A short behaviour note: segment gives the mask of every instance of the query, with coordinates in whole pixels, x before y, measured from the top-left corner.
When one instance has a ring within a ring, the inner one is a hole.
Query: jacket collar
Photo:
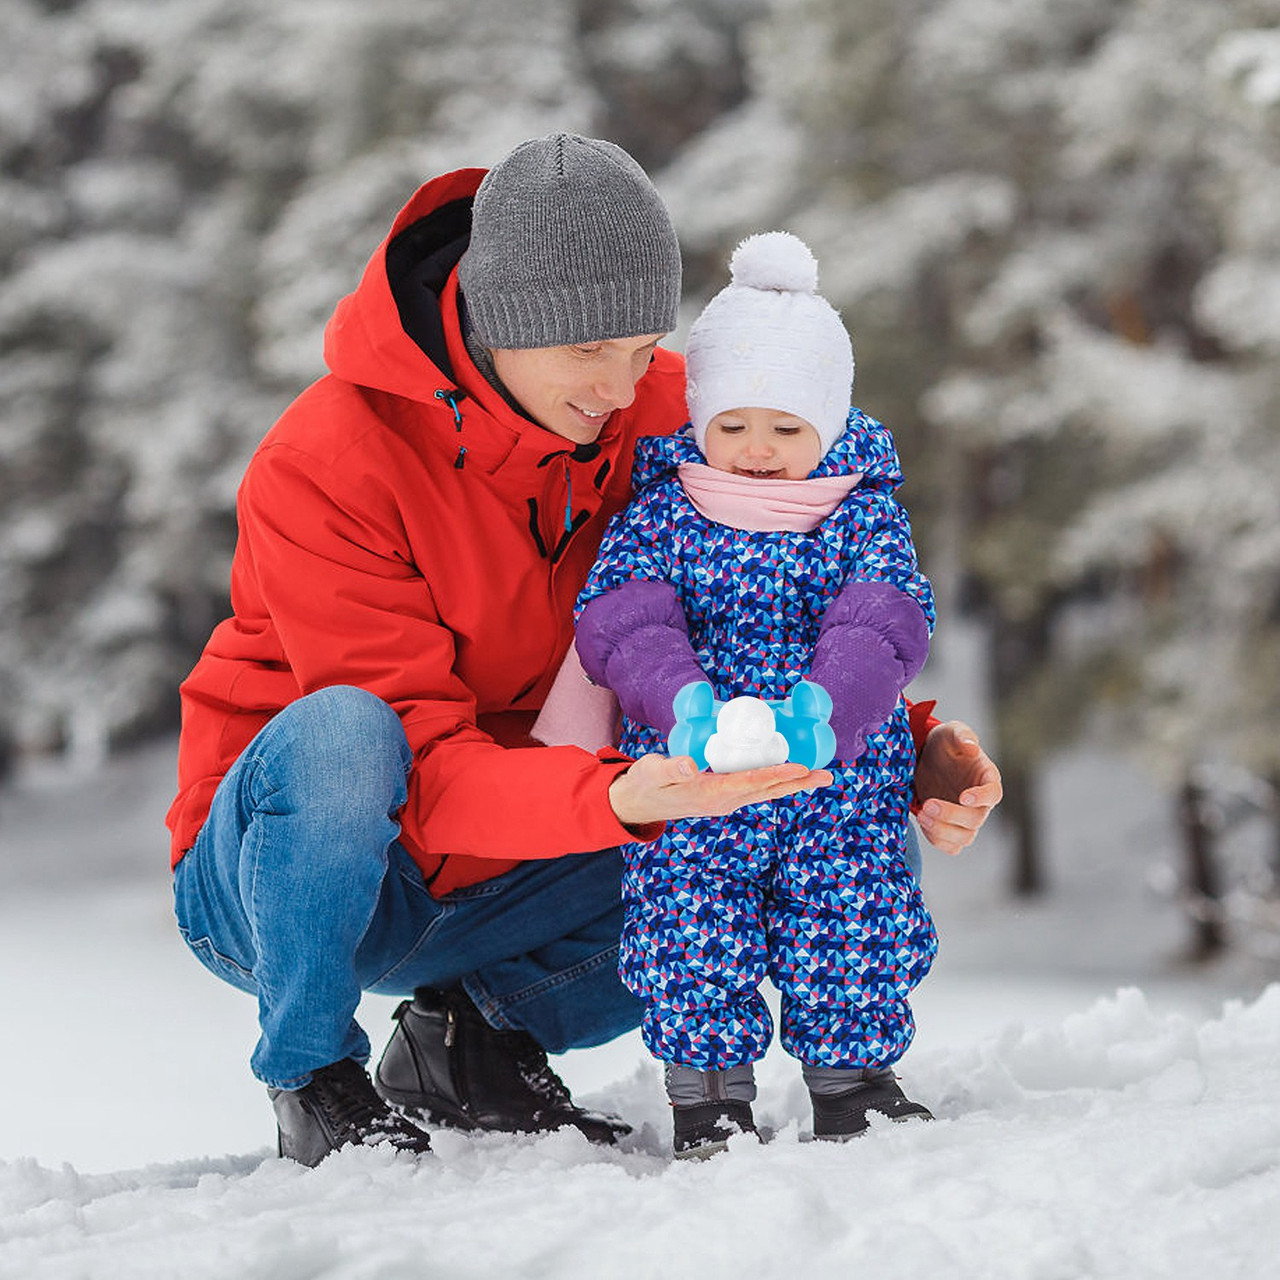
[[[453,385],[448,368],[442,368],[444,348],[440,342],[417,341],[406,326],[407,319],[414,333],[425,334],[433,311],[439,319],[438,295],[434,293],[464,250],[469,233],[471,201],[485,171],[466,168],[425,183],[399,212],[389,233],[369,261],[355,290],[339,303],[325,330],[324,357],[329,370],[341,380],[415,400],[430,402],[441,385]]]

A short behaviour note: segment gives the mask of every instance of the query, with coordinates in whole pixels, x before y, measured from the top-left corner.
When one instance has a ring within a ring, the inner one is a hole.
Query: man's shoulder
[[[396,441],[408,435],[420,440],[424,418],[437,411],[433,407],[390,393],[362,387],[330,374],[312,383],[287,406],[262,441],[261,450],[279,448],[307,456],[320,465],[341,465],[353,455],[397,451]]]
[[[433,468],[421,465],[431,432],[422,431],[425,407],[385,393],[373,392],[329,374],[309,386],[290,403],[260,443],[246,469],[242,491],[272,500],[303,491],[323,491],[333,503],[371,508],[402,502],[406,490],[422,496],[432,485]],[[407,414],[413,421],[396,419]]]
[[[349,437],[352,429],[377,416],[359,387],[331,373],[318,378],[302,391],[286,406],[265,438],[264,443],[306,443],[311,446],[318,446],[325,441],[335,443]]]
[[[655,350],[650,373],[671,373],[683,380],[685,374],[685,360],[683,355],[669,348],[659,345]]]

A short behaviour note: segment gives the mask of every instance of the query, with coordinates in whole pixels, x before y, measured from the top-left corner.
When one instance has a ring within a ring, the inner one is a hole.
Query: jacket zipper
[[[449,390],[437,389],[434,393],[434,398],[447,404],[452,411],[456,432],[461,436],[463,425],[463,419],[458,405],[466,398],[467,393],[458,388]],[[453,465],[455,469],[463,469],[467,451],[466,446],[459,441],[459,451]]]
[[[566,491],[561,534],[554,546],[549,547],[540,527],[541,514],[537,498],[527,498],[530,532],[540,555],[555,564],[563,555],[572,537],[590,518],[590,512],[585,509],[575,515],[573,511],[573,496],[571,463],[574,454],[586,446],[575,446],[574,450],[552,453],[543,458],[538,467],[546,466],[558,457],[563,462]],[[602,478],[608,474],[608,463],[597,473]],[[591,461],[598,453],[598,449],[582,461]]]

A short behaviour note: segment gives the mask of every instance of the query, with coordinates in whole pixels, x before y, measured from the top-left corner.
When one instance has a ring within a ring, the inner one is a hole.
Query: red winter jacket
[[[330,372],[297,398],[266,437],[250,462],[238,496],[239,539],[231,571],[232,616],[217,627],[181,691],[183,719],[178,766],[179,793],[168,815],[174,864],[194,842],[219,781],[256,733],[288,702],[325,686],[351,683],[379,695],[398,712],[415,758],[399,837],[438,894],[499,875],[521,860],[605,848],[632,837],[609,808],[606,789],[626,763],[571,747],[536,747],[526,734],[571,640],[573,603],[595,556],[606,522],[627,501],[635,437],[674,430],[686,420],[682,360],[659,349],[629,409],[615,412],[594,448],[578,447],[514,412],[480,375],[465,352],[459,329],[454,268],[469,234],[470,203],[484,171],[471,168],[438,178],[422,187],[400,214],[354,293],[340,303],[326,331],[325,358]]]

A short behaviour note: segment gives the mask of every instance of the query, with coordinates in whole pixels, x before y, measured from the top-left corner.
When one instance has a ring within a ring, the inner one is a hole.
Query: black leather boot
[[[268,1089],[277,1120],[279,1154],[313,1168],[333,1151],[351,1145],[374,1146],[387,1145],[419,1155],[431,1152],[429,1134],[393,1112],[377,1094],[366,1071],[355,1060],[345,1059],[315,1071],[310,1082],[298,1090]]]
[[[865,1071],[865,1079],[846,1090],[827,1094],[810,1091],[814,1121],[814,1137],[819,1140],[842,1141],[866,1132],[872,1115],[884,1116],[894,1121],[929,1120],[934,1118],[925,1106],[906,1098],[891,1069]]]
[[[507,1132],[545,1132],[572,1125],[593,1142],[610,1144],[631,1128],[616,1117],[590,1112],[575,1105],[566,1086],[549,1066],[545,1051],[527,1032],[493,1029],[461,988],[443,992],[419,987],[412,1001],[403,1001],[393,1015],[398,1023],[375,1073],[375,1086],[384,1099],[410,1116],[462,1129]]]

